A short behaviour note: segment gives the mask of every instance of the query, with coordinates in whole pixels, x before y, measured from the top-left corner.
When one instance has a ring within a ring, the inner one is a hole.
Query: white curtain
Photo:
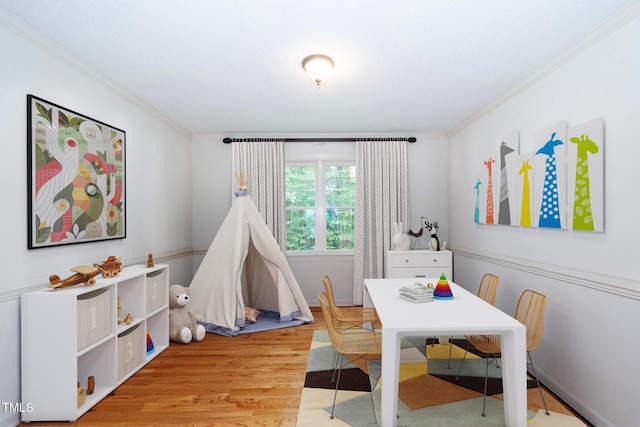
[[[354,240],[353,303],[359,305],[363,303],[364,278],[383,278],[385,254],[391,248],[392,224],[403,222],[403,231],[406,231],[408,216],[407,185],[407,141],[356,141],[356,203]]]
[[[267,139],[254,139],[232,143],[232,191],[238,191],[237,175],[241,173],[244,178],[249,177],[248,185],[252,200],[279,244],[282,251],[286,252],[285,195],[285,179],[284,144],[283,140]]]

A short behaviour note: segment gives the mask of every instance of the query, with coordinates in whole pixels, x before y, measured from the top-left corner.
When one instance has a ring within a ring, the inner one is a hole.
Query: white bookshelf
[[[99,278],[94,286],[78,285],[62,289],[47,288],[21,295],[21,327],[22,333],[21,354],[22,402],[31,404],[32,410],[22,413],[22,421],[75,421],[127,379],[169,346],[168,266],[160,265],[150,268],[141,265],[125,267],[117,277]],[[78,405],[78,383],[87,390],[89,375],[95,378],[94,393],[86,395],[83,405]],[[147,330],[153,342],[154,352],[147,354]],[[129,312],[133,318],[133,322],[118,324],[118,318],[123,319]],[[118,296],[121,303],[121,313],[118,317]]]

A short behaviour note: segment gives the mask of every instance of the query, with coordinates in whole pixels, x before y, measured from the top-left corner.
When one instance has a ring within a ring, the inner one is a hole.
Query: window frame
[[[300,166],[298,167],[311,166],[315,168],[315,201],[316,203],[314,207],[316,224],[315,229],[315,243],[316,249],[312,250],[287,250],[287,255],[353,255],[354,250],[338,249],[327,249],[326,246],[326,181],[326,166],[350,166],[355,168],[356,164],[355,160],[351,161],[347,160],[333,160],[319,159],[315,160],[285,161],[285,168]],[[355,193],[353,209],[355,213]],[[321,242],[321,248],[318,250],[319,242]],[[291,210],[285,206],[285,211]]]

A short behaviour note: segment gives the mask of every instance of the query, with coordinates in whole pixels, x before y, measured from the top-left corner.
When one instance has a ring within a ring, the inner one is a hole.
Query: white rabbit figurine
[[[405,251],[410,249],[410,236],[406,233],[402,232],[403,223],[401,221],[400,223],[392,224],[392,228],[393,236],[391,241],[392,245],[392,250],[401,251]]]

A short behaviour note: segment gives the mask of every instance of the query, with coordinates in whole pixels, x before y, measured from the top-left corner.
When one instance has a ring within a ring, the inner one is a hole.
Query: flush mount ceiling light
[[[306,57],[302,62],[302,66],[312,81],[318,86],[324,84],[330,77],[334,64],[333,60],[328,56],[321,54],[315,54]]]

